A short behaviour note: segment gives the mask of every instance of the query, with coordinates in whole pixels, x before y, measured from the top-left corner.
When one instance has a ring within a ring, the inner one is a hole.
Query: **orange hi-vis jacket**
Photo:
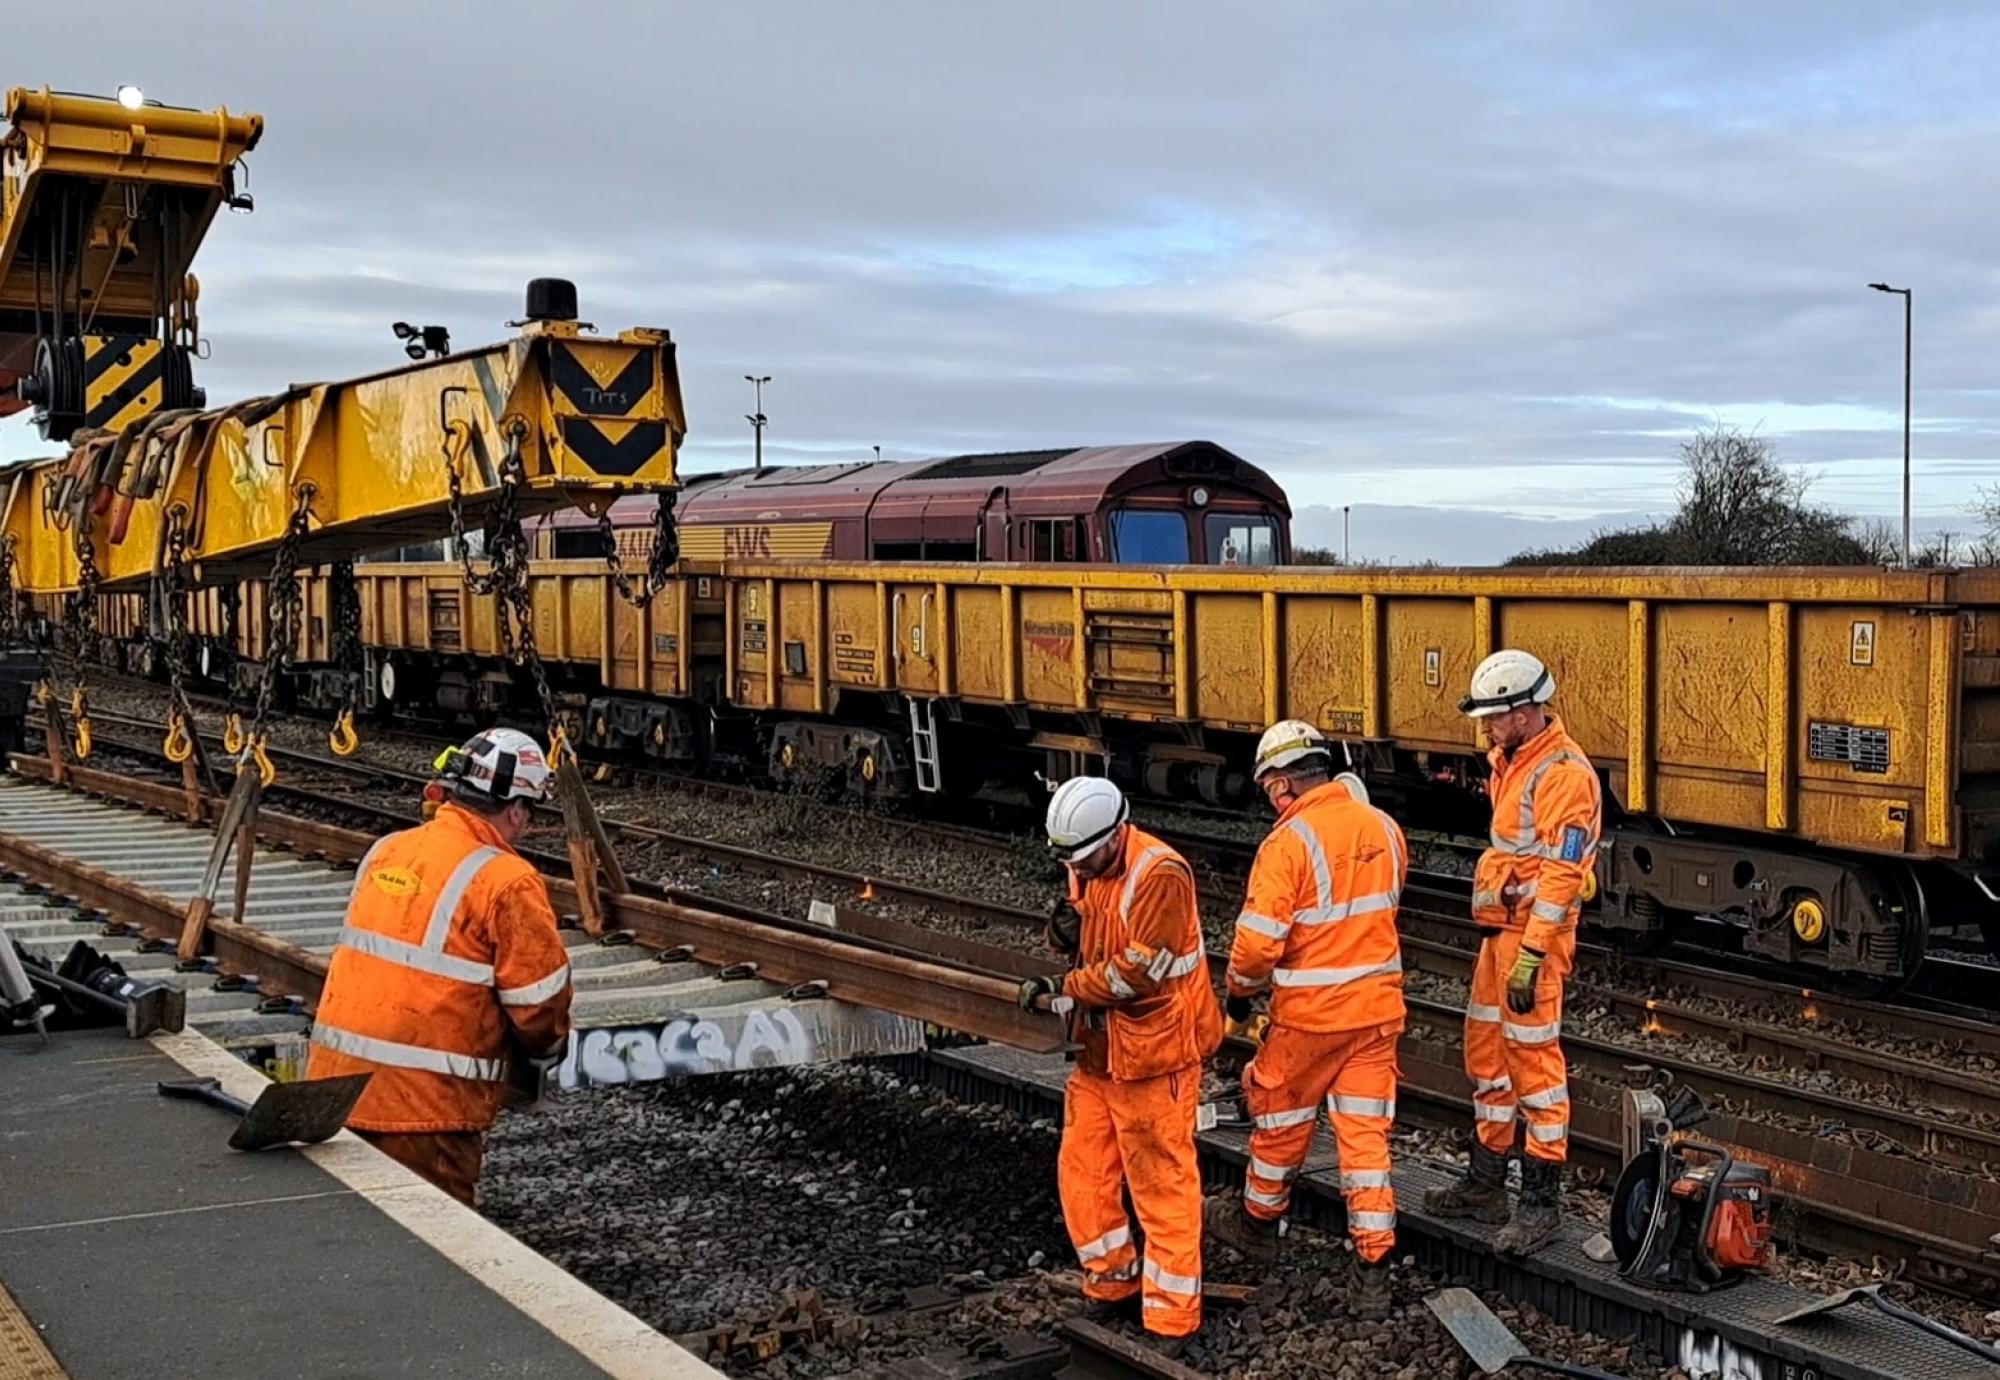
[[[1482,928],[1523,931],[1522,946],[1543,954],[1574,951],[1575,923],[1587,878],[1591,876],[1601,831],[1602,811],[1600,782],[1586,755],[1552,716],[1546,729],[1509,756],[1496,749],[1488,755],[1492,768],[1487,784],[1493,804],[1490,847],[1482,853],[1475,870],[1471,917]]]
[[[373,1073],[347,1124],[360,1130],[404,1133],[484,1130],[493,1123],[503,1099],[511,1037],[530,1057],[552,1055],[566,1039],[572,990],[567,956],[543,879],[478,814],[447,802],[432,821],[379,839],[363,860],[314,1019],[309,1078]]]
[[[1061,1010],[1084,1010],[1083,1068],[1121,1082],[1150,1078],[1193,1067],[1219,1046],[1222,1033],[1220,1010],[1209,977],[1192,872],[1183,858],[1165,843],[1134,826],[1127,826],[1120,865],[1080,886],[1072,872],[1069,898],[1083,917],[1076,966],[1067,976],[1059,1002]]]
[[[1407,873],[1407,848],[1401,829],[1386,813],[1354,798],[1342,783],[1328,781],[1293,800],[1259,849],[1252,867],[1244,909],[1238,918],[1226,981],[1230,994],[1245,997],[1273,987],[1270,1017],[1274,1025],[1327,1033],[1398,1022],[1405,1018],[1396,907]]]

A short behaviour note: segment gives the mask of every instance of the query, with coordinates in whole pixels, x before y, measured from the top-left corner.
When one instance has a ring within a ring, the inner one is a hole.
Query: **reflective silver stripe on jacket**
[[[1347,1215],[1348,1224],[1351,1231],[1393,1231],[1397,1223],[1397,1215],[1393,1212],[1350,1211]]]
[[[1498,1092],[1508,1092],[1512,1090],[1511,1077],[1504,1074],[1496,1078],[1480,1078],[1475,1080],[1475,1095]]]
[[[1313,1122],[1318,1114],[1318,1106],[1309,1106],[1304,1108],[1276,1111],[1254,1116],[1253,1123],[1258,1129],[1274,1130]]]
[[[333,1051],[386,1066],[440,1074],[474,1081],[503,1082],[507,1075],[506,1059],[490,1059],[371,1037],[315,1021],[312,1038],[314,1042]]]
[[[1289,1204],[1289,1188],[1282,1188],[1276,1193],[1268,1193],[1246,1184],[1245,1197],[1248,1201],[1273,1209],[1283,1210]]]
[[[352,950],[418,971],[483,987],[492,987],[496,978],[491,965],[416,946],[376,932],[364,930],[349,925],[342,928],[337,943]]]
[[[1288,936],[1291,926],[1290,921],[1284,921],[1246,910],[1239,914],[1236,923],[1238,928],[1247,929],[1254,933],[1281,940]]]
[[[1201,1278],[1177,1274],[1160,1268],[1150,1256],[1143,1263],[1142,1277],[1160,1290],[1185,1296],[1198,1296],[1201,1291]]]
[[[1392,1171],[1385,1169],[1377,1170],[1341,1170],[1340,1175],[1340,1186],[1345,1191],[1392,1187]]]
[[[1517,1110],[1514,1104],[1496,1105],[1474,1101],[1475,1120],[1504,1124],[1512,1122],[1516,1118]]]
[[[1188,954],[1174,954],[1164,949],[1155,955],[1147,975],[1156,983],[1184,977],[1202,967],[1206,961],[1205,945]],[[1146,848],[1129,868],[1120,901],[1120,925],[1129,925],[1130,911],[1138,886],[1147,874],[1150,865],[1157,859],[1173,857],[1173,850],[1163,845]],[[1128,1001],[1138,994],[1118,972],[1115,963],[1106,962],[1107,982],[1115,997]],[[1136,964],[1137,959],[1127,958]]]
[[[1206,954],[1203,949],[1191,953],[1175,956],[1164,972],[1167,980],[1184,977],[1203,967],[1206,961]]]
[[[1370,977],[1402,973],[1402,965],[1399,956],[1381,963],[1347,968],[1303,969],[1276,968],[1271,976],[1274,984],[1281,987],[1328,987],[1345,985]]]
[[[1545,1124],[1533,1122],[1528,1122],[1528,1132],[1533,1139],[1542,1143],[1551,1143],[1565,1139],[1568,1133],[1568,1121]]]
[[[1534,806],[1539,784],[1548,771],[1563,762],[1575,762],[1595,774],[1587,759],[1565,749],[1538,763],[1531,773],[1523,789],[1518,810],[1518,829],[1511,835],[1502,830],[1496,820],[1490,829],[1490,842],[1495,851],[1518,856],[1529,856],[1547,860],[1560,860],[1559,846],[1542,843],[1537,836]],[[1592,865],[1599,839],[1593,836],[1588,842],[1581,863],[1587,868]],[[1497,896],[1484,904],[1498,904]],[[1483,904],[1475,895],[1474,904]]]
[[[480,871],[489,863],[501,855],[499,850],[490,846],[481,846],[468,854],[453,870],[436,900],[425,933],[423,947],[434,952],[442,951],[452,922],[467,891]]]
[[[377,932],[345,924],[337,941],[341,946],[418,971],[479,986],[492,987],[496,980],[492,965],[444,953],[452,922],[470,886],[485,866],[502,855],[499,849],[482,845],[468,853],[451,872],[433,905],[421,946]],[[386,839],[371,845],[356,876],[357,888]]]
[[[1499,1006],[1468,1002],[1465,1011],[1466,1020],[1470,1021],[1499,1024],[1502,1018]]]
[[[532,1006],[550,1000],[561,992],[570,982],[571,970],[569,964],[565,963],[544,978],[524,986],[498,989],[498,999],[503,1006]]]

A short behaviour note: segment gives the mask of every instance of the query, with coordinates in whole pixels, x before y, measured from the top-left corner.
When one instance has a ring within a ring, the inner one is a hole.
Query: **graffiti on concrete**
[[[906,1018],[824,1002],[803,1002],[679,1017],[660,1024],[573,1031],[556,1077],[562,1091],[763,1068],[794,1066],[871,1054],[905,1053],[922,1047],[921,1025]]]

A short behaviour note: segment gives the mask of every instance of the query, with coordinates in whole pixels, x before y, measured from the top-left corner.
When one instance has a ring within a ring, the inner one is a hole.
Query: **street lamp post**
[[[1343,542],[1342,565],[1351,564],[1351,505],[1343,505]]]
[[[1902,564],[1907,569],[1911,564],[1911,357],[1913,314],[1913,289],[1892,287],[1882,281],[1869,284],[1873,290],[1903,296],[1905,301],[1905,350],[1902,518]]]
[[[763,385],[771,380],[771,376],[744,375],[745,380],[751,382],[755,390],[755,409],[753,414],[746,414],[746,419],[752,424],[754,439],[754,469],[761,473],[762,463],[762,432],[767,422],[761,403],[761,390]]]

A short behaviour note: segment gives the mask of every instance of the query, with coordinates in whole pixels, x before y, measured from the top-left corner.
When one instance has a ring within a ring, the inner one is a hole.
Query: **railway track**
[[[1987,1297],[2000,1279],[1987,1236],[2000,1231],[2000,1190],[1981,1169],[2000,1160],[2000,1089],[1987,1080],[1888,1053],[1800,1034],[1783,1026],[1593,984],[1578,984],[1571,1010],[1597,1009],[1593,1025],[1624,1024],[1628,1039],[1604,1039],[1580,1031],[1569,1036],[1578,1161],[1607,1173],[1618,1166],[1618,1101],[1637,1064],[1695,1087],[1717,1111],[1716,1133],[1772,1164],[1794,1208],[1791,1239],[1827,1253],[1858,1252],[1907,1260],[1920,1277],[1958,1291]],[[1446,1129],[1464,1127],[1470,1109],[1456,1045],[1463,1002],[1424,995],[1425,980],[1463,981],[1469,968],[1468,927],[1419,906],[1406,908],[1406,962],[1412,973],[1412,1028],[1405,1044],[1404,1102],[1414,1117]],[[948,966],[961,977],[982,979],[989,1008],[1006,998],[1019,975],[1040,965],[1030,955],[955,940],[867,916],[842,914],[848,941],[863,939],[883,958]],[[1943,1045],[1992,1049],[1995,1032],[1925,1015],[1926,1037]],[[251,958],[218,965],[222,978],[251,974],[253,997],[298,992],[281,962],[275,981]],[[1807,1075],[1787,1085],[1764,1072],[1736,1070],[1677,1043],[1709,1041],[1739,1057]],[[1907,1105],[1835,1095],[1814,1084],[1818,1077],[1901,1089]],[[699,897],[720,919],[796,932],[803,927],[710,897]],[[178,918],[178,908],[155,906],[153,923],[136,926],[140,947],[153,947]],[[294,944],[331,946],[325,914],[299,916]],[[1784,989],[1738,981],[1745,1011],[1753,997],[1782,1012]],[[80,776],[97,788],[144,796],[138,784]],[[1830,1024],[1867,1015],[1837,1000],[1823,1016]],[[742,963],[741,951],[712,946],[706,957],[719,966]],[[386,809],[336,797],[318,796],[324,809]],[[155,807],[173,809],[179,790],[153,785]],[[45,799],[29,812],[28,824],[62,817]],[[293,844],[328,851],[317,824]],[[955,1029],[969,1029],[932,1006],[924,1018]],[[356,857],[369,836],[355,833],[340,846]],[[848,991],[866,1002],[883,996],[865,985]],[[794,967],[784,980],[809,981],[810,968]],[[672,950],[671,933],[641,941]],[[605,958],[587,953],[578,958],[579,972]],[[1794,988],[1793,1002],[1814,1002]]]

